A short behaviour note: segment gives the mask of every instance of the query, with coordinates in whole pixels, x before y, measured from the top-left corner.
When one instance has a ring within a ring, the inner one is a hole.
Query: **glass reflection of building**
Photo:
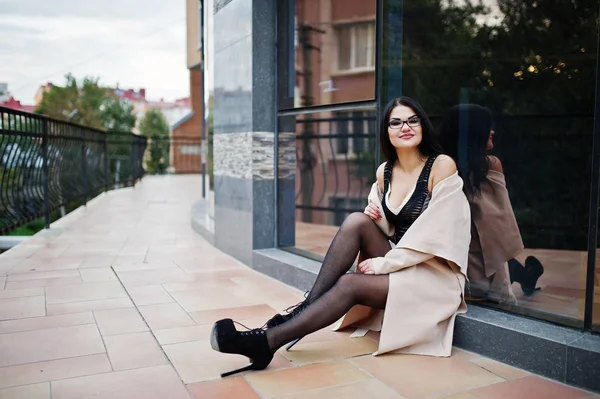
[[[220,248],[257,269],[304,290],[346,214],[363,210],[376,168],[382,161],[377,134],[380,111],[391,98],[405,95],[418,99],[438,128],[443,114],[454,105],[473,102],[492,111],[496,145],[491,154],[501,159],[507,190],[525,249],[515,259],[522,264],[532,255],[544,265],[544,273],[536,283],[541,290],[525,294],[516,281],[512,286],[518,303],[472,302],[467,318],[459,318],[456,343],[507,362],[510,352],[486,347],[489,337],[473,337],[473,328],[517,348],[537,333],[499,326],[500,315],[511,315],[510,327],[529,321],[553,332],[565,331],[577,338],[560,341],[559,353],[577,353],[583,346],[592,347],[584,367],[599,368],[600,274],[596,259],[600,157],[597,120],[598,2],[589,0],[562,2],[499,0],[449,2],[440,0],[236,0],[215,3],[214,37],[224,44],[216,45],[214,61],[216,120],[228,120],[227,112],[244,116],[242,122],[252,119],[248,132],[273,132],[273,150],[277,155],[269,164],[276,179],[267,191],[248,193],[252,200],[248,250],[228,247],[225,230],[226,218],[215,215],[214,241]],[[223,70],[234,74],[232,81],[248,75],[251,82],[240,82],[246,92],[236,105],[226,105],[232,91]],[[557,364],[564,362],[564,380],[600,390],[599,383],[569,376],[576,360],[552,358]],[[226,21],[252,19],[251,29],[230,39]],[[220,65],[236,51],[235,63],[247,64],[246,68]],[[215,198],[227,197],[227,183],[215,189]],[[254,172],[254,191],[268,183]],[[567,342],[583,340],[597,340],[573,349]],[[543,366],[531,366],[530,370],[553,377]],[[260,250],[273,249],[268,260]],[[230,206],[237,212],[243,207],[237,203]],[[253,168],[259,169],[260,160],[254,159]],[[524,366],[526,360],[511,363]],[[240,48],[250,38],[247,49]]]

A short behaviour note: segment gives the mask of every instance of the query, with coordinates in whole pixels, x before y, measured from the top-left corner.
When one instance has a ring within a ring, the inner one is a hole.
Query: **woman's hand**
[[[364,274],[375,274],[374,269],[373,271],[372,261],[371,259],[367,259],[357,265],[357,271]]]
[[[381,215],[379,210],[377,206],[372,203],[369,203],[363,212],[367,215],[374,221],[381,219]]]

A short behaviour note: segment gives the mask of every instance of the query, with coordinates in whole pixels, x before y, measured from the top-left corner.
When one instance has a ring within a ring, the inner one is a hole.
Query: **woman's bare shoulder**
[[[494,156],[488,156],[490,170],[497,171],[495,172],[503,173],[503,167],[501,162],[500,159]]]
[[[441,181],[457,172],[457,168],[455,163],[453,159],[447,155],[441,154],[435,160],[432,166],[430,182],[432,189]]]
[[[384,174],[386,162],[383,162],[377,169],[376,173],[376,177],[378,185],[379,188],[382,193],[384,189]]]

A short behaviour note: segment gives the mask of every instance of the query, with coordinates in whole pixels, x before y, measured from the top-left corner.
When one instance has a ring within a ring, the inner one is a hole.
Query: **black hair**
[[[392,144],[389,137],[388,128],[389,119],[393,109],[400,105],[406,106],[412,109],[419,118],[422,129],[422,138],[418,148],[421,155],[426,156],[438,155],[442,153],[442,148],[437,139],[432,123],[422,107],[417,101],[411,98],[403,96],[392,100],[388,103],[383,113],[380,124],[380,140],[382,152],[387,160],[392,162],[398,159],[395,147]]]
[[[489,109],[475,104],[461,104],[451,108],[446,113],[440,126],[439,137],[444,153],[453,158],[458,167],[460,175],[463,179],[466,193],[473,195],[479,195],[481,184],[489,182],[487,177],[490,166],[487,154],[487,145],[492,127],[492,116]]]

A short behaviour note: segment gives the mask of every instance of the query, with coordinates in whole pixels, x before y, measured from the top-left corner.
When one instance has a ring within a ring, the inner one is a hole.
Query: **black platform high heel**
[[[268,366],[273,358],[273,354],[269,346],[265,330],[261,328],[244,331],[237,331],[234,325],[234,321],[230,319],[223,319],[216,322],[212,329],[210,342],[213,349],[220,352],[224,353],[244,355],[250,359],[250,364],[241,368],[220,374],[222,378],[230,375],[249,370],[263,370]]]

